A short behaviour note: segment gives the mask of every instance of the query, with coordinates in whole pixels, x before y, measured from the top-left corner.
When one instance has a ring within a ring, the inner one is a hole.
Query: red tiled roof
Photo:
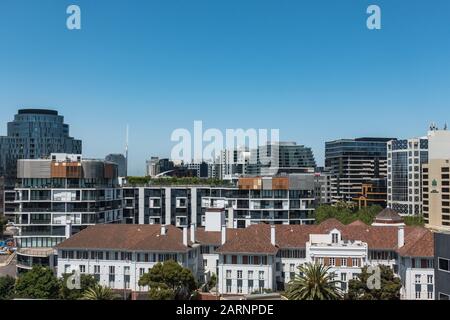
[[[136,251],[156,251],[179,252],[185,252],[188,248],[183,245],[183,231],[171,225],[166,226],[166,235],[161,235],[161,225],[137,225],[115,224],[98,224],[100,225],[91,226],[74,235],[70,238],[64,241],[57,246],[58,249],[64,249],[68,248],[75,249],[82,249],[86,248],[95,249],[110,249]]]
[[[221,243],[221,232],[211,231],[206,232],[204,228],[197,228],[195,235],[196,239],[195,239],[197,243],[203,244],[216,245],[220,245]]]
[[[252,225],[244,229],[227,229],[226,234],[226,240],[225,244],[218,248],[217,252],[224,253],[255,253],[276,254],[279,249],[271,244],[270,235],[270,226],[266,224],[259,224],[257,225]]]
[[[416,257],[434,257],[434,237],[432,232],[424,228],[419,227],[409,234],[405,236],[405,245],[399,249],[398,248],[398,252],[401,256]]]
[[[195,237],[197,243],[216,245],[220,246],[217,251],[221,253],[255,253],[276,254],[279,248],[283,249],[292,248],[305,248],[311,234],[326,234],[335,229],[340,231],[344,240],[359,240],[367,243],[370,249],[387,250],[396,250],[403,256],[431,257],[434,253],[434,241],[432,232],[422,227],[405,227],[405,245],[398,250],[398,226],[369,226],[359,221],[345,226],[336,219],[329,219],[318,225],[276,225],[276,246],[271,245],[270,232],[270,226],[266,224],[252,225],[245,229],[227,229],[226,236],[226,243],[221,246],[221,232],[207,232],[202,228],[197,228]],[[185,252],[188,248],[183,245],[182,230],[173,226],[167,226],[166,236],[161,236],[161,225],[140,225],[108,224],[91,226],[58,245],[60,249],[68,248],[79,249],[87,248],[96,249],[109,249],[137,251],[154,251]]]
[[[318,225],[276,225],[276,247],[272,246],[270,240],[270,226],[265,224],[253,225],[246,229],[227,229],[227,240],[224,246],[220,247],[218,252],[227,253],[237,252],[248,253],[256,252],[275,253],[277,248],[281,249],[294,248],[305,248],[311,234],[325,234],[331,232],[334,228],[340,231],[344,240],[360,241],[367,242],[369,249],[388,250],[398,250],[398,227],[394,226],[369,226],[360,221],[357,221],[348,225],[344,225],[335,219],[329,219]],[[428,230],[422,227],[413,227],[405,226],[405,246],[397,251],[404,256],[413,256],[428,257],[433,256],[434,250],[432,233]]]
[[[347,225],[349,226],[366,226],[368,225],[364,223],[364,222],[360,220],[356,220],[351,223]]]

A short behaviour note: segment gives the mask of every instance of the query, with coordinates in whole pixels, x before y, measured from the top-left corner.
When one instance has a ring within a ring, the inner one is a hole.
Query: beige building
[[[430,159],[428,164],[423,165],[423,212],[426,225],[432,229],[440,231],[450,231],[450,159]]]

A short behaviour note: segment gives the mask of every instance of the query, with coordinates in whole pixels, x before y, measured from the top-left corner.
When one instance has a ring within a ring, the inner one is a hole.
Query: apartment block
[[[34,263],[49,262],[49,251],[65,239],[91,225],[102,223],[120,223],[122,219],[122,191],[118,184],[118,169],[116,164],[98,160],[83,159],[81,155],[73,154],[52,154],[48,159],[35,159],[19,160],[17,168],[17,185],[15,189],[15,202],[17,206],[15,217],[15,224],[19,229],[19,233],[15,238],[19,248],[17,265],[18,270],[31,268]],[[70,232],[67,231],[70,224]]]
[[[296,174],[282,177],[262,177],[240,178],[237,186],[230,186],[226,184],[222,186],[200,185],[176,186],[167,185],[138,187],[127,187],[123,189],[125,202],[124,207],[125,217],[134,223],[145,224],[170,224],[180,227],[188,226],[193,223],[200,227],[205,225],[205,212],[210,208],[227,208],[226,219],[238,228],[243,228],[251,224],[263,222],[281,224],[306,224],[314,222],[314,174]]]

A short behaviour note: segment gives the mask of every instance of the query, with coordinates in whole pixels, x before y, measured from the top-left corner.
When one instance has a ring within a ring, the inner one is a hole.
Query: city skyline
[[[130,175],[144,175],[145,160],[154,155],[170,157],[172,131],[178,128],[192,129],[194,120],[202,120],[207,128],[255,128],[280,129],[281,141],[293,141],[312,148],[318,165],[323,164],[325,141],[366,136],[408,138],[424,136],[431,122],[437,122],[441,128],[450,119],[448,109],[450,94],[447,89],[450,82],[449,42],[450,28],[445,23],[450,4],[446,1],[435,1],[433,6],[424,7],[410,1],[399,1],[395,3],[379,0],[383,15],[383,30],[371,31],[365,27],[367,0],[358,5],[325,1],[285,2],[281,5],[266,1],[239,3],[235,1],[220,3],[172,1],[168,3],[154,2],[124,7],[130,2],[76,1],[82,10],[82,30],[70,31],[65,28],[67,3],[17,1],[2,5],[0,16],[0,37],[8,49],[0,51],[0,85],[4,94],[0,96],[0,135],[6,134],[6,124],[20,108],[45,108],[57,110],[71,126],[71,136],[83,140],[84,156],[102,158],[110,153],[124,153],[126,125],[130,124]]]

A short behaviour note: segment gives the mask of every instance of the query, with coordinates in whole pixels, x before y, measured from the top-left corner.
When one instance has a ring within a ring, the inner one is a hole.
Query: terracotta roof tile
[[[58,250],[67,248],[78,249],[88,248],[95,249],[111,249],[135,251],[145,251],[149,250],[154,251],[183,252],[187,251],[187,247],[183,245],[183,231],[173,226],[166,226],[166,235],[161,235],[161,225],[137,225],[115,224],[98,224],[100,225],[91,226],[74,235],[70,238],[64,241],[57,246]]]
[[[259,224],[257,225],[252,225],[245,229],[227,229],[226,236],[227,240],[224,245],[218,248],[217,252],[224,253],[257,253],[276,254],[279,249],[271,244],[270,235],[270,226],[266,224]]]

